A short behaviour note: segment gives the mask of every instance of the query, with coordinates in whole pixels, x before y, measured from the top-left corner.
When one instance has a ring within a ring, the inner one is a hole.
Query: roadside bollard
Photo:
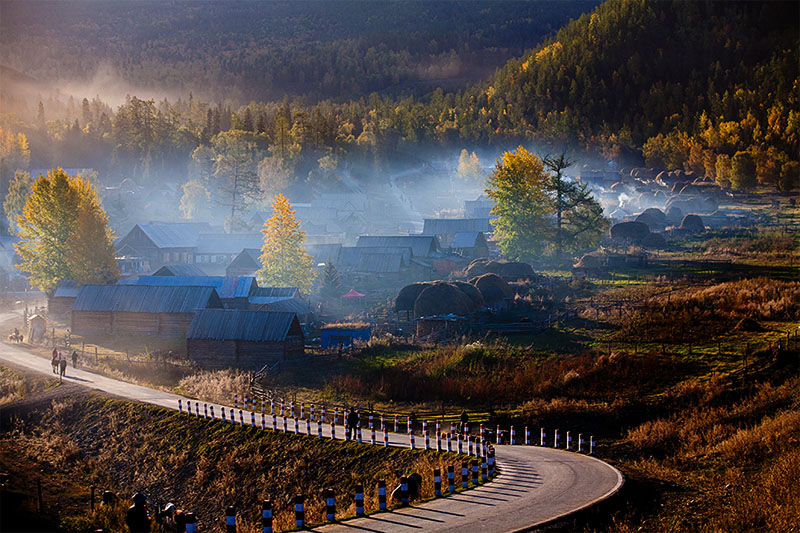
[[[462,435],[460,434],[457,435],[458,439],[457,445],[458,449],[458,453],[461,454],[463,453],[463,444]]]
[[[436,425],[436,433],[437,447],[437,451],[440,452],[442,451],[442,447],[441,432],[440,424],[437,420]]]
[[[277,415],[273,413],[272,416],[272,430],[276,432],[277,432]]]
[[[244,421],[243,414],[242,410],[239,410],[239,416],[240,424],[243,428],[244,424]]]
[[[295,403],[293,399],[291,402],[290,400],[290,415],[293,417],[295,417]]]
[[[195,402],[195,411],[196,415],[198,418],[200,417],[200,413],[199,408],[200,404],[199,402]]]
[[[559,429],[555,429],[554,432],[554,448],[559,448]]]
[[[388,429],[385,425],[383,429],[384,447],[388,447],[389,439]]]
[[[500,425],[497,425],[496,432],[496,444],[501,444],[501,430]]]
[[[287,418],[284,416],[282,420],[283,420],[283,431],[284,433],[288,433],[288,425]]]
[[[197,533],[197,520],[195,515],[191,512],[185,512],[185,529],[186,533]]]
[[[483,424],[480,424],[479,427],[479,435],[481,440],[483,440],[485,436],[484,431],[485,431],[484,428]]]
[[[410,447],[413,451],[415,448],[415,436],[412,430],[410,428],[409,430],[409,435]]]
[[[511,445],[515,445],[516,443],[516,436],[514,427],[513,424],[510,428],[510,440],[509,444]]]
[[[572,432],[568,431],[566,433],[566,448],[567,450],[571,450],[572,448],[572,440],[571,433]]]
[[[490,477],[494,477],[495,471],[495,462],[494,451],[490,449],[488,453],[488,461],[489,475]]]
[[[407,420],[407,430],[409,433],[413,433],[413,426],[411,418],[409,417]]]
[[[308,419],[306,419],[306,433],[309,437],[311,434],[311,421]]]
[[[333,489],[329,488],[325,490],[326,521],[333,522],[335,521],[336,504],[335,501],[335,494]]]
[[[487,459],[485,455],[484,455],[481,460],[481,477],[484,482],[488,480],[487,467]]]
[[[336,407],[334,411],[333,421],[336,422],[338,422],[338,417],[339,419],[338,412],[338,407]]]
[[[358,425],[356,433],[357,443],[360,444],[362,443],[362,429],[360,425]]]
[[[378,496],[379,510],[383,511],[387,510],[386,493],[386,484],[385,480],[381,479],[382,480],[378,480]]]
[[[380,418],[380,424],[381,424],[380,428],[382,431],[385,427],[386,429],[385,417],[383,413],[381,413]]]
[[[471,435],[467,434],[466,439],[467,442],[468,456],[472,457],[473,453],[473,440]]]
[[[577,448],[578,453],[582,453],[583,452],[584,442],[583,434],[579,434],[578,439],[578,450]]]
[[[595,444],[594,437],[590,435],[589,455],[594,455],[595,451]]]
[[[255,412],[251,411],[251,425],[252,427],[256,427],[256,423]]]
[[[181,399],[178,399],[178,403],[179,413],[182,414],[183,414],[182,401]]]
[[[262,396],[261,403],[261,413],[264,414],[265,414],[265,403],[266,403],[264,398]]]
[[[326,422],[325,418],[325,414],[326,414],[324,403],[321,407],[321,415],[320,413],[321,418],[321,422],[324,423]]]
[[[400,481],[400,493],[401,501],[403,505],[408,505],[409,501],[408,488],[408,481],[406,476],[401,476]]]
[[[529,427],[527,426],[525,426],[525,446],[530,445],[530,434]]]
[[[261,414],[261,428],[262,430],[266,430],[266,423],[265,414],[263,411]]]
[[[262,533],[273,533],[273,529],[272,524],[273,520],[272,511],[272,505],[270,499],[265,499],[262,503]]]
[[[311,421],[315,421],[315,405],[313,404],[311,404],[311,418],[310,416]]]
[[[447,445],[447,450],[448,452],[452,452],[452,438],[451,433],[447,433],[446,439]]]
[[[187,411],[189,415],[191,415],[193,414],[190,400],[188,400],[186,401],[187,407]]]
[[[208,406],[207,403],[204,403],[204,418],[207,419],[209,418],[208,410]]]
[[[472,460],[471,463],[472,476],[472,480],[473,486],[477,486],[478,484],[478,461],[476,460]]]
[[[304,419],[305,417],[305,407],[304,403],[301,403],[300,419]]]
[[[228,506],[225,511],[225,515],[226,533],[236,533],[236,511],[234,506]]]
[[[394,432],[397,433],[399,432],[399,422],[398,415],[395,415],[394,418]]]
[[[298,419],[295,415],[293,418],[294,424],[294,432],[296,435],[299,434],[299,428]]]
[[[540,433],[540,446],[544,447],[545,445],[546,447],[546,433],[545,428],[541,428]]]
[[[210,407],[210,417],[213,421],[215,419],[214,408],[214,407],[212,404]]]
[[[281,417],[285,417],[285,401],[282,397],[280,401],[280,415]]]
[[[322,438],[323,436],[322,420],[318,420],[317,423],[317,430],[318,438]]]
[[[331,438],[334,439],[336,438],[335,427],[336,426],[335,421],[332,421],[331,424]]]
[[[235,394],[234,397],[234,408],[237,409],[238,409],[238,394]]]
[[[374,427],[374,418],[372,413],[369,414],[368,423],[368,428],[371,429]]]
[[[430,450],[430,443],[429,434],[427,428],[425,428],[424,431],[425,444],[425,448],[426,450]]]
[[[223,407],[221,407],[221,418],[224,423],[226,421],[225,408]]]
[[[364,516],[364,491],[363,484],[360,483],[355,485],[355,496],[356,516]]]
[[[247,410],[248,408],[248,400],[247,396],[244,396],[244,410]]]
[[[468,474],[468,463],[466,462],[462,462],[461,467],[461,474],[462,488],[464,489],[468,488],[469,483]]]
[[[455,493],[455,481],[454,466],[449,464],[448,469],[448,492],[452,494],[453,493]]]
[[[270,414],[274,416],[276,414],[275,411],[275,404],[274,399],[270,399],[270,410],[271,410]],[[265,502],[268,502],[268,500],[265,500]]]
[[[295,495],[295,512],[296,528],[303,528],[305,524],[304,496],[304,495]]]
[[[371,445],[376,445],[376,431],[374,426],[372,426],[370,427],[371,435]]]
[[[435,468],[434,471],[434,489],[435,497],[439,497],[442,495],[441,490],[441,472],[439,468]]]

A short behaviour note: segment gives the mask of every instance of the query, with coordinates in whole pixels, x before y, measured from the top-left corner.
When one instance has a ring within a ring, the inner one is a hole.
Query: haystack
[[[474,260],[469,264],[466,270],[467,278],[471,279],[489,273],[494,273],[508,281],[513,281],[523,279],[536,279],[536,274],[529,264],[520,262],[504,261],[494,261],[483,258]]]
[[[650,230],[659,229],[663,229],[667,222],[667,217],[659,208],[650,208],[646,209],[636,217],[635,221],[646,224]]]
[[[495,273],[488,273],[470,280],[470,284],[474,285],[480,292],[485,303],[491,304],[513,296],[513,292],[506,281]]]
[[[413,283],[404,287],[399,293],[396,299],[395,306],[395,311],[413,311],[415,302],[420,293],[426,288],[433,284],[430,282],[420,282],[418,283]]]
[[[457,286],[451,283],[443,282],[431,284],[423,289],[419,294],[414,304],[414,314],[416,317],[452,314],[462,316],[468,315],[477,309],[472,300]]]
[[[451,283],[459,288],[463,292],[468,296],[475,306],[476,309],[483,307],[484,303],[483,297],[478,289],[472,284],[460,281],[451,281]]]
[[[605,256],[590,253],[582,256],[578,262],[573,265],[573,268],[578,269],[590,270],[603,268],[605,265]]]
[[[487,265],[493,261],[487,258],[478,258],[471,261],[465,270],[466,277],[471,278],[479,276],[484,274],[488,272]]]
[[[683,219],[679,228],[686,231],[697,232],[703,232],[705,229],[701,217],[697,215],[693,214],[687,214]]]
[[[667,241],[665,237],[662,233],[650,233],[641,240],[641,245],[647,248],[656,249],[663,249],[667,247]]]
[[[682,211],[679,207],[675,206],[671,206],[667,211],[666,215],[669,222],[673,225],[679,224],[682,219],[684,215]]]
[[[610,229],[610,238],[617,240],[623,240],[638,241],[644,238],[650,231],[648,226],[641,222],[637,222],[622,222],[612,225]]]

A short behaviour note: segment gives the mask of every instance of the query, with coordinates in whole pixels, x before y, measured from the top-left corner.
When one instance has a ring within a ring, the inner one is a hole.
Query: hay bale
[[[470,263],[465,271],[468,279],[476,278],[485,274],[492,273],[502,277],[508,281],[512,281],[522,279],[536,279],[536,274],[530,265],[526,263],[509,261],[494,261],[484,258],[474,260]]]
[[[693,214],[687,214],[683,219],[680,226],[681,230],[693,232],[703,232],[705,229],[704,225],[700,216]]]
[[[684,215],[682,211],[679,207],[672,205],[667,211],[666,215],[669,222],[673,225],[679,224],[682,219]]]
[[[468,281],[479,290],[484,300],[487,304],[491,304],[513,296],[513,292],[506,281],[495,273],[488,273]]]
[[[604,268],[605,264],[605,257],[601,255],[590,253],[583,255],[578,262],[573,265],[573,268],[578,269],[587,269],[587,270]]]
[[[633,221],[634,222],[622,222],[612,225],[610,229],[610,238],[617,240],[628,240],[638,242],[651,232],[645,223]]]
[[[650,208],[646,209],[636,217],[635,221],[646,224],[650,230],[659,229],[663,229],[667,222],[667,217],[659,208]]]
[[[404,287],[399,293],[396,299],[395,306],[395,311],[413,311],[415,302],[420,293],[426,288],[433,284],[430,282],[420,282],[418,283],[413,283]]]
[[[477,277],[484,274],[488,272],[487,265],[493,261],[487,258],[478,258],[471,261],[465,270],[466,277],[469,278]]]
[[[448,314],[452,314],[463,316],[467,315],[475,311],[476,307],[471,299],[458,287],[452,283],[444,282],[440,282],[431,284],[423,289],[419,294],[414,304],[414,316],[418,317],[425,316],[432,316]]]
[[[656,249],[665,249],[667,246],[667,241],[665,237],[662,233],[650,233],[641,240],[641,245],[647,248]]]
[[[460,281],[451,281],[450,283],[457,287],[468,296],[475,306],[476,309],[483,307],[484,303],[483,297],[477,287],[469,283]]]

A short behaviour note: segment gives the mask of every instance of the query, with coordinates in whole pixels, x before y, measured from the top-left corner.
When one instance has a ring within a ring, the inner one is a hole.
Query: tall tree
[[[24,170],[28,168],[31,155],[27,138],[23,133],[13,133],[9,131],[5,131],[0,126],[0,194],[5,194],[8,189],[9,183],[17,170]]]
[[[11,183],[3,204],[3,208],[9,223],[9,232],[15,234],[17,230],[17,218],[22,212],[28,197],[31,193],[35,178],[32,178],[28,172],[17,170]]]
[[[469,153],[466,149],[462,149],[459,159],[459,163],[457,169],[457,175],[462,181],[481,184],[485,176],[481,168],[480,162],[475,152]]]
[[[210,218],[211,213],[209,208],[210,198],[210,193],[203,183],[197,180],[190,180],[182,186],[183,193],[180,202],[180,209],[184,218],[192,220],[200,220],[204,218]]]
[[[119,278],[113,245],[113,232],[107,227],[107,217],[92,186],[79,177],[71,178],[60,169],[55,169],[37,179],[18,220],[20,242],[15,245],[21,261],[17,268],[29,273],[31,284],[44,291],[52,291],[60,280],[71,279],[83,283],[109,283]]]
[[[328,259],[323,270],[320,291],[322,296],[328,298],[338,298],[341,294],[341,283],[338,271],[333,263]]]
[[[225,197],[220,203],[230,207],[230,217],[227,225],[231,230],[242,224],[237,215],[243,212],[252,201],[259,197],[260,191],[255,165],[255,159],[257,155],[257,149],[252,132],[244,132],[237,129],[217,134],[212,140],[212,145],[215,155],[214,175],[217,179],[217,188]]]
[[[305,293],[309,292],[316,276],[313,259],[303,247],[305,232],[300,229],[300,225],[289,201],[282,194],[277,194],[273,202],[273,214],[265,223],[262,232],[264,236],[264,242],[260,259],[263,267],[257,272],[258,280],[262,285],[271,286],[295,286]]]

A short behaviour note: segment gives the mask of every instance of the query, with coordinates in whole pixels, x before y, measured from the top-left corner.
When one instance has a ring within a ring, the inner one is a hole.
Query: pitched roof
[[[295,314],[290,312],[258,311],[209,309],[205,309],[196,313],[186,336],[190,339],[235,340],[255,342],[279,342],[285,340],[289,334],[302,334],[299,323]]]
[[[160,276],[153,275],[149,276],[140,276],[136,281],[136,285],[171,286],[175,287],[182,286],[186,287],[190,286],[209,287],[215,288],[219,297],[224,299],[235,298],[246,298],[252,293],[257,285],[255,278],[251,276],[230,277],[226,276]]]
[[[482,232],[459,232],[455,234],[451,247],[455,249],[473,248],[479,245],[486,245],[485,237]]]
[[[309,254],[314,258],[315,263],[321,263],[330,261],[335,262],[338,260],[339,253],[342,246],[341,244],[317,244],[313,245],[307,244],[303,246]]]
[[[113,311],[151,313],[190,313],[198,309],[223,306],[214,288],[193,286],[104,285],[84,285],[80,289],[72,311]]]
[[[283,298],[281,299],[273,299],[274,301],[268,303],[264,303],[260,310],[264,310],[295,313],[299,316],[313,314],[313,311],[307,302],[299,298]]]
[[[211,226],[207,223],[152,223],[148,224],[136,224],[141,230],[153,243],[157,248],[192,248],[197,246],[199,234],[203,232],[211,232]]]
[[[338,268],[344,270],[351,270],[357,268],[361,263],[363,256],[368,255],[401,255],[403,265],[408,265],[412,255],[412,249],[409,247],[400,247],[396,246],[382,247],[360,246],[362,247],[341,247],[337,260],[334,264]]]
[[[71,280],[62,280],[57,283],[56,289],[53,294],[53,297],[75,298],[78,294],[80,287],[77,281]]]
[[[447,235],[462,232],[490,232],[489,218],[456,218],[454,219],[424,219],[424,224],[423,233],[430,235]]]
[[[358,238],[357,247],[396,247],[411,248],[412,252],[412,256],[426,257],[439,249],[439,243],[438,238],[434,235],[385,236],[375,236],[363,235]]]
[[[259,249],[264,243],[264,236],[259,232],[253,233],[204,233],[199,236],[195,254],[223,254],[228,255],[240,253],[243,249]]]
[[[402,255],[398,254],[366,254],[360,257],[359,263],[353,270],[357,272],[374,273],[399,273],[404,265]]]
[[[299,291],[297,287],[256,287],[251,296],[268,297],[293,298],[299,296]]]
[[[162,267],[152,274],[154,276],[206,276],[206,273],[197,264],[181,264],[177,265],[167,265]]]

